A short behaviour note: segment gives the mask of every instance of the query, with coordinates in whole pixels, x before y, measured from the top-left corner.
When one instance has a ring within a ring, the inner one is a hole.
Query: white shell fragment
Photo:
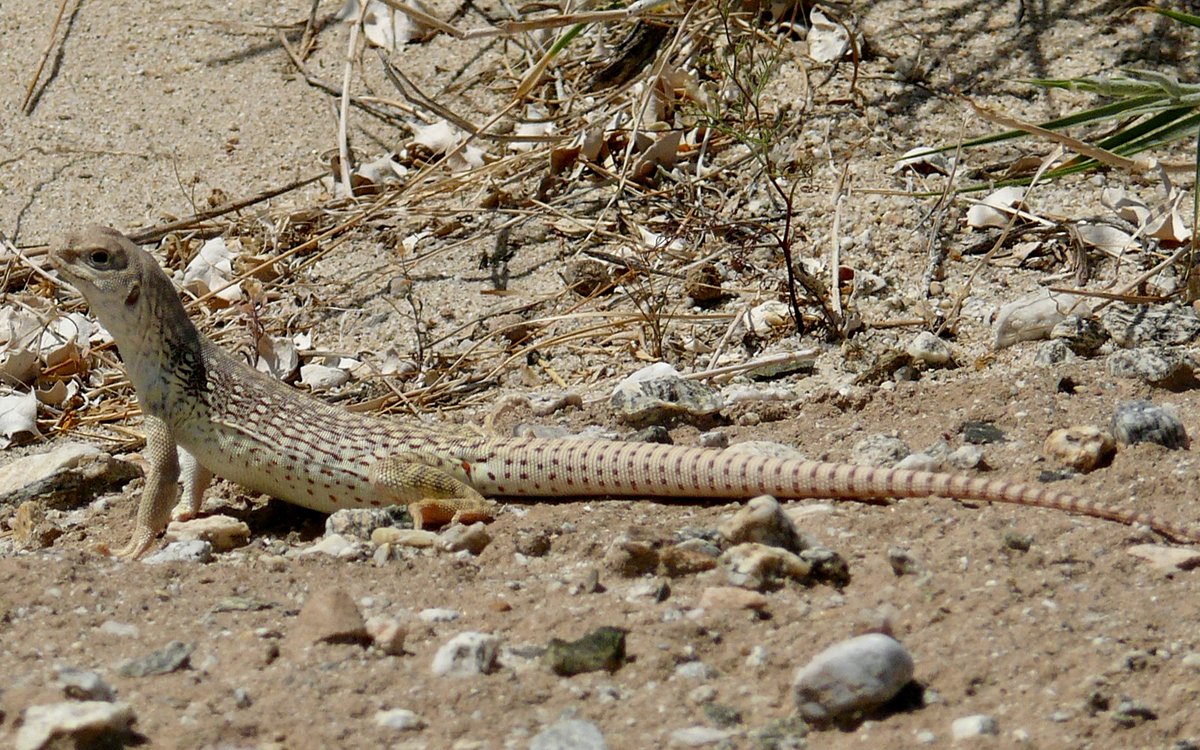
[[[994,348],[998,350],[1022,341],[1035,340],[1048,338],[1053,327],[1069,315],[1091,316],[1091,309],[1083,297],[1044,290],[1040,290],[1001,307],[997,314]]]
[[[829,18],[818,9],[813,9],[810,15],[811,27],[807,36],[809,56],[818,62],[829,63],[839,60],[849,48],[849,35],[844,27]]]
[[[23,434],[39,435],[36,424],[37,400],[36,396],[32,391],[25,393],[14,393],[0,397],[0,449],[5,449],[14,444],[16,436]]]
[[[1013,209],[1023,201],[1026,189],[1018,187],[1005,187],[994,192],[985,197],[978,203],[970,208],[967,213],[967,223],[971,228],[1002,227],[1007,225]]]
[[[902,155],[891,171],[894,175],[910,169],[919,173],[927,173],[934,172],[946,175],[950,173],[953,167],[953,158],[943,152],[935,151],[929,146],[920,146],[909,150]]]
[[[1115,253],[1136,247],[1137,244],[1132,235],[1110,225],[1086,222],[1078,222],[1075,228],[1080,239],[1084,244]]]
[[[233,303],[243,298],[240,283],[227,286],[234,275],[232,265],[236,253],[230,248],[222,237],[216,237],[206,241],[197,254],[184,270],[183,287],[197,296],[203,296],[217,289],[222,289],[214,296],[226,303]]]

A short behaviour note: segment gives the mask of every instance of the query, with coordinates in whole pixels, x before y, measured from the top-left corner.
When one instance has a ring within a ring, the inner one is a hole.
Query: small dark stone
[[[743,720],[741,713],[736,709],[727,705],[714,702],[705,704],[703,708],[704,713],[707,719],[718,728],[729,728],[741,724]]]
[[[1121,701],[1112,713],[1111,718],[1122,727],[1131,728],[1145,722],[1158,719],[1157,713],[1141,702],[1126,698]]]
[[[710,306],[720,301],[726,295],[721,287],[722,280],[719,270],[711,263],[703,263],[689,269],[685,276],[684,291],[698,306]]]
[[[543,658],[548,667],[556,674],[564,677],[588,672],[605,670],[613,673],[625,663],[625,640],[627,631],[620,628],[605,626],[597,629],[575,641],[569,642],[556,638],[550,640]]]
[[[614,287],[614,283],[608,267],[599,261],[589,258],[573,262],[568,267],[565,274],[568,287],[574,293],[585,298],[610,293]]]
[[[630,442],[639,442],[659,444],[672,445],[673,441],[670,432],[665,426],[659,425],[652,425],[641,429],[632,434],[629,439]]]
[[[552,544],[550,534],[543,530],[524,532],[518,534],[515,541],[515,547],[517,552],[527,557],[536,558],[544,557],[550,552]]]
[[[963,423],[960,431],[964,440],[968,443],[979,445],[1002,442],[1006,439],[1004,433],[991,422],[977,421],[968,421]]]
[[[1019,551],[1028,551],[1032,546],[1034,537],[1030,534],[1019,533],[1010,531],[1003,534],[1003,543],[1006,548]]]
[[[178,641],[172,641],[163,648],[130,660],[121,665],[118,670],[119,674],[126,677],[141,677],[167,674],[186,667],[195,646]]]

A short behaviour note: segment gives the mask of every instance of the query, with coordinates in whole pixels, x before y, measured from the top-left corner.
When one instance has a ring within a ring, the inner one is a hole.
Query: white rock
[[[1192,549],[1178,548],[1155,544],[1140,544],[1130,547],[1126,550],[1129,554],[1147,561],[1152,567],[1165,573],[1171,573],[1191,570],[1200,566],[1200,551]]]
[[[152,565],[174,562],[181,562],[203,564],[211,562],[213,545],[205,540],[193,539],[194,540],[172,542],[160,550],[141,559],[142,563]]]
[[[988,715],[978,714],[959,718],[953,721],[951,729],[954,740],[961,740],[986,735],[996,735],[1000,732],[996,719]]]
[[[446,608],[428,608],[418,612],[418,618],[422,621],[427,623],[448,622],[452,622],[458,619],[462,615],[458,611]]]
[[[670,742],[672,746],[681,747],[701,747],[723,743],[733,736],[730,731],[704,726],[692,726],[673,731],[670,736]]]
[[[163,538],[169,542],[199,540],[209,542],[216,551],[228,551],[246,544],[250,536],[250,529],[246,523],[226,515],[214,515],[183,521],[171,521]]]
[[[906,348],[906,353],[914,360],[930,367],[942,367],[952,362],[952,353],[948,344],[944,341],[928,331],[922,331],[911,340]]]
[[[50,476],[61,470],[76,467],[83,458],[101,454],[100,449],[90,444],[68,443],[48,452],[16,459],[0,468],[0,495],[12,492]]]
[[[339,534],[328,534],[309,547],[296,551],[296,555],[300,556],[316,554],[325,554],[342,559],[348,559],[356,556],[359,552],[359,545]]]
[[[435,675],[441,676],[464,677],[490,673],[496,669],[500,639],[493,635],[477,632],[464,632],[454,637],[437,651],[432,662],[432,670]]]
[[[120,637],[136,638],[140,634],[140,630],[136,625],[128,623],[124,623],[113,620],[106,620],[98,628],[99,632]]]
[[[66,697],[76,700],[90,700],[110,702],[115,701],[116,694],[112,687],[96,672],[86,670],[82,670],[60,665],[55,667],[58,681],[63,688]]]
[[[407,731],[423,729],[426,725],[425,721],[413,711],[406,709],[399,708],[395,709],[377,711],[374,717],[375,724],[382,728],[398,731]]]
[[[375,616],[368,619],[365,624],[366,630],[372,641],[380,650],[389,655],[399,655],[404,653],[404,643],[408,633],[407,627],[401,622],[392,618],[383,616]]]
[[[308,364],[300,368],[301,377],[299,382],[315,391],[324,391],[339,387],[349,382],[350,377],[348,373],[338,368],[319,364]]]
[[[539,732],[530,742],[529,750],[607,750],[608,746],[600,729],[593,723],[579,719],[566,719],[557,722]]]
[[[748,315],[749,328],[758,335],[763,335],[776,328],[781,328],[792,324],[791,312],[785,303],[777,301],[767,301],[753,308]]]
[[[900,643],[887,635],[871,633],[840,642],[819,653],[805,666],[798,670],[793,681],[793,692],[800,714],[808,721],[822,723],[859,711],[867,711],[887,702],[912,680],[914,668],[912,657]]]
[[[95,743],[98,735],[127,732],[135,717],[129,704],[100,701],[72,701],[53,704],[29,706],[24,712],[22,725],[17,734],[14,745],[17,750],[42,750],[57,738],[77,737],[86,743],[88,738]],[[64,746],[77,746],[73,741]],[[90,747],[99,744],[86,744]]]
[[[994,348],[998,350],[1022,341],[1043,339],[1048,338],[1055,325],[1071,314],[1087,317],[1091,315],[1091,308],[1082,298],[1075,295],[1053,292],[1047,289],[1038,291],[1002,306],[997,313]]]

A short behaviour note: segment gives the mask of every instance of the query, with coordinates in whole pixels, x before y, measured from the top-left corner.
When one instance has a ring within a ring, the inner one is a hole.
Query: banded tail
[[[1001,479],[795,459],[768,458],[740,451],[610,441],[529,439],[520,441],[483,441],[462,451],[471,482],[482,494],[498,496],[627,496],[745,498],[768,493],[780,498],[838,498],[849,499],[933,497],[997,502],[1050,509],[1132,525],[1144,525],[1175,542],[1200,543],[1200,524],[1176,524],[1149,514],[1115,508],[1054,489]]]

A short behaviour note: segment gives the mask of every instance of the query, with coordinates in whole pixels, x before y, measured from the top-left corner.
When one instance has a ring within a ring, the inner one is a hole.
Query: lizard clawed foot
[[[111,556],[122,559],[135,560],[139,558],[153,546],[156,534],[148,528],[138,528],[125,546],[114,552],[110,552]]]
[[[495,516],[499,506],[495,502],[488,500],[480,503],[473,498],[459,499],[426,498],[409,504],[409,510],[416,530],[460,523],[466,524],[491,521]]]

